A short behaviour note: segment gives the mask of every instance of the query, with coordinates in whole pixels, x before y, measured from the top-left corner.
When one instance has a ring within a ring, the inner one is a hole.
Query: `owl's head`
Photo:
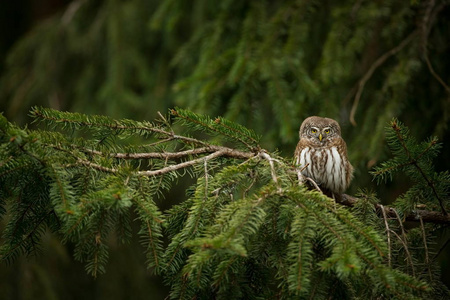
[[[339,124],[335,120],[328,118],[324,118],[316,116],[311,116],[304,120],[300,128],[299,134],[301,139],[307,139],[315,145],[318,146],[322,146],[326,145],[334,139],[341,137],[341,130]]]

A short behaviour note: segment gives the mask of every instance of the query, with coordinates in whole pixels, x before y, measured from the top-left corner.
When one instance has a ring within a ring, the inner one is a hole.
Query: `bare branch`
[[[410,254],[407,244],[407,238],[406,233],[404,228],[403,223],[396,209],[392,210],[394,211],[395,215],[400,227],[402,235],[402,239],[397,235],[399,239],[400,239],[404,246],[405,251],[407,255],[408,261],[409,259],[409,264],[411,267],[413,276],[415,276],[414,263]]]
[[[311,178],[303,175],[302,173],[309,165],[309,163],[308,163],[300,169],[298,167],[296,170],[297,175],[299,184],[300,185],[307,181],[308,182],[318,191],[322,193],[322,191],[316,182]]]
[[[312,184],[317,191],[322,192],[322,191],[317,184],[313,179],[309,177],[305,177],[305,181],[306,180]]]
[[[190,155],[196,155],[208,153],[213,153],[219,151],[225,151],[225,156],[234,158],[247,159],[253,157],[255,154],[249,152],[245,152],[225,147],[220,146],[208,145],[209,146],[176,152],[158,152],[136,153],[112,153],[106,154],[100,151],[92,150],[83,148],[81,151],[91,154],[100,155],[104,156],[107,155],[114,158],[127,159],[176,159],[186,157]]]
[[[78,158],[77,163],[88,167],[92,167],[93,168],[104,172],[113,173],[117,173],[118,171],[118,169],[112,168],[108,168],[91,162],[83,159]]]
[[[306,180],[305,176],[302,174],[303,170],[305,170],[309,165],[309,163],[307,163],[307,164],[300,169],[301,168],[298,168],[296,169],[299,185],[303,184]]]
[[[415,277],[415,272],[412,258],[408,248],[406,240],[403,240],[394,230],[390,230],[390,232],[394,234],[400,241],[402,244],[406,254],[407,258],[408,261],[411,262],[411,266],[412,272],[413,277]]]
[[[442,78],[435,70],[430,61],[428,53],[428,37],[431,30],[432,24],[435,20],[438,13],[444,8],[446,4],[444,2],[439,5],[437,9],[435,9],[433,15],[432,13],[435,6],[435,0],[428,1],[428,5],[421,25],[422,33],[422,50],[425,61],[428,68],[433,77],[442,85],[448,94],[450,94],[450,88],[445,82]]]
[[[388,266],[391,267],[391,246],[390,231],[391,231],[389,227],[385,210],[383,205],[380,205],[386,229],[387,236],[388,250]]]
[[[419,218],[421,227],[423,240],[425,253],[425,264],[428,266],[430,265],[429,255],[427,243],[425,229],[424,224],[422,218]],[[430,280],[432,280],[432,276],[430,268],[428,267],[427,269]]]
[[[169,166],[158,170],[140,171],[136,172],[137,175],[146,176],[156,176],[164,174],[184,168],[192,166],[198,163],[199,163],[213,159],[222,156],[226,156],[231,155],[230,152],[234,151],[230,149],[229,150],[223,149],[222,149],[206,156],[174,165]]]
[[[425,210],[419,210],[414,210],[404,216],[403,220],[410,222],[420,222],[420,217],[425,223],[444,224],[450,225],[450,215],[445,215],[441,212]],[[351,207],[355,206],[359,199],[355,197],[345,194],[344,193],[338,203]],[[389,218],[395,218],[396,216],[395,209],[384,205],[384,209],[386,214]],[[374,206],[377,211],[381,210],[381,204],[375,204]]]
[[[71,21],[81,6],[83,3],[84,5],[85,0],[77,0],[79,1],[75,1],[71,2],[67,9],[64,13],[61,19],[62,24],[64,25],[68,25]]]
[[[271,171],[271,175],[274,182],[278,186],[278,180],[275,169],[273,161],[275,160],[267,153],[264,151],[262,151],[259,153],[260,157],[261,157],[269,161],[269,163]],[[280,187],[277,188],[281,189],[280,188]]]
[[[416,35],[418,31],[414,31],[406,37],[400,44],[388,51],[381,56],[372,64],[368,70],[364,75],[359,82],[358,87],[351,110],[350,115],[350,121],[352,125],[356,126],[355,116],[357,107],[358,107],[359,103],[364,87],[367,82],[371,77],[376,69],[382,65],[387,59],[396,54],[403,49],[406,45],[410,43]]]

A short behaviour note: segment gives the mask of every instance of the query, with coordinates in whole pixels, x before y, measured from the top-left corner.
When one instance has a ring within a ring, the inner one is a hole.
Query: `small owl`
[[[345,141],[341,138],[341,130],[339,125],[334,119],[312,116],[304,120],[300,128],[299,134],[300,138],[295,151],[295,157],[297,165],[303,170],[301,174],[314,180],[325,194],[336,199],[344,192],[349,185],[352,177],[353,168],[347,157],[347,149]]]

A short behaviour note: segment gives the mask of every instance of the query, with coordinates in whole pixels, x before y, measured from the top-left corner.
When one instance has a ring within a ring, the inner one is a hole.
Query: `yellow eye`
[[[330,132],[330,130],[329,129],[325,129],[324,132],[324,133],[329,134]]]
[[[313,134],[317,133],[317,130],[316,129],[312,129],[311,132]]]

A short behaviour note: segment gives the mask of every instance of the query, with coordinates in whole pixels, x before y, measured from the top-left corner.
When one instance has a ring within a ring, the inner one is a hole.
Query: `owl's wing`
[[[335,140],[334,145],[335,146],[337,147],[338,151],[342,157],[345,162],[345,167],[344,165],[346,177],[346,184],[345,189],[347,189],[353,177],[353,167],[348,159],[346,142],[341,138]]]
[[[297,145],[295,150],[294,155],[296,162],[297,166],[300,162],[300,157],[302,150],[308,147],[308,141],[304,139],[300,139]]]

